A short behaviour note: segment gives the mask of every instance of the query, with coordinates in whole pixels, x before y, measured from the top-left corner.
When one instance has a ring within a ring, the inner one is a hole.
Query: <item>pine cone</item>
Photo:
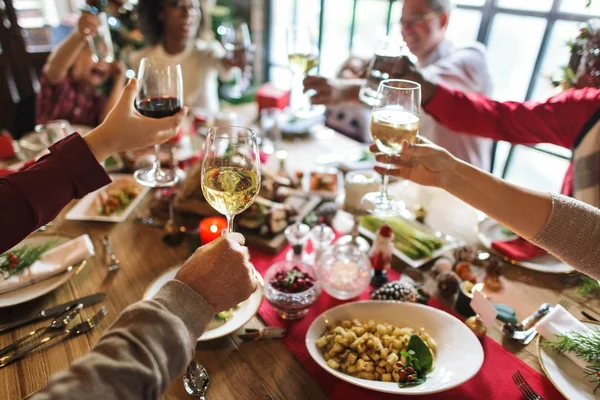
[[[394,281],[386,284],[374,291],[371,295],[371,300],[390,300],[397,301],[416,302],[418,297],[418,293],[414,286],[406,282]]]

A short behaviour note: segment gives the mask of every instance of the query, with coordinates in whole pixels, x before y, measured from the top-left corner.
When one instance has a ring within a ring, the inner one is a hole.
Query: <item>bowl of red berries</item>
[[[314,268],[308,264],[297,261],[286,260],[275,263],[270,267],[265,276],[265,297],[281,318],[289,320],[302,318],[307,313],[309,308],[316,302],[321,291],[321,287],[318,281],[316,272]]]

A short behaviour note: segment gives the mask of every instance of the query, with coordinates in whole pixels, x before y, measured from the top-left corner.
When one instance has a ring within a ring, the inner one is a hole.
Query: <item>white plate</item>
[[[105,216],[99,215],[93,210],[94,202],[99,193],[107,189],[110,185],[99,189],[85,196],[66,214],[65,219],[70,220],[95,221],[112,222],[121,222],[126,220],[127,218],[142,200],[150,189],[149,187],[143,186],[136,182],[132,175],[124,174],[111,174],[110,176],[114,183],[119,182],[125,182],[140,187],[141,191],[139,194],[122,213],[110,216]]]
[[[36,283],[32,285],[17,289],[0,295],[0,308],[7,307],[23,303],[42,296],[54,290],[65,283],[79,272],[86,264],[85,260],[76,265],[71,271],[59,275]],[[51,240],[57,240],[57,245],[64,243],[73,239],[61,235],[43,234],[35,234],[26,238],[13,248],[18,248],[24,245],[40,245]]]
[[[210,330],[205,331],[198,341],[206,341],[222,337],[231,334],[247,323],[250,319],[256,315],[261,304],[263,296],[263,288],[261,284],[257,290],[245,301],[239,304],[237,309],[233,310],[233,317],[223,324]],[[182,265],[177,265],[161,274],[151,282],[143,296],[143,299],[151,299],[167,281],[174,279]]]
[[[462,242],[450,236],[434,230],[427,226],[419,223],[419,222],[403,218],[404,220],[418,228],[427,232],[439,238],[443,242],[443,246],[439,249],[433,252],[431,257],[428,257],[414,260],[406,255],[394,246],[393,255],[413,268],[419,268],[431,261],[436,259],[445,253],[453,250],[464,244]],[[359,224],[359,233],[372,241],[375,237],[376,233],[372,232],[363,226]]]
[[[594,396],[593,391],[596,385],[583,378],[583,370],[565,356],[550,348],[541,346],[539,342],[543,339],[539,339],[537,345],[540,364],[546,375],[561,394],[570,400],[595,400],[600,399],[600,390]],[[590,322],[583,322],[588,328],[598,328],[600,325]]]
[[[478,339],[464,323],[449,314],[437,309],[419,304],[382,301],[363,301],[344,304],[333,308],[320,315],[311,325],[306,336],[306,345],[311,356],[323,369],[335,376],[354,385],[380,392],[411,395],[422,395],[445,391],[462,384],[477,374],[483,363],[484,355],[482,347]],[[377,323],[389,323],[401,327],[423,328],[437,343],[437,349],[434,368],[427,376],[426,382],[418,386],[399,388],[397,383],[366,380],[353,377],[332,369],[326,363],[321,353],[316,346],[316,342],[326,329],[326,321],[336,321],[356,319],[362,321],[373,320]]]
[[[478,223],[477,235],[480,242],[487,248],[497,254],[509,263],[529,269],[541,272],[560,274],[573,272],[574,269],[551,255],[547,254],[533,258],[527,261],[519,261],[513,260],[506,256],[492,249],[492,242],[498,240],[503,240],[510,239],[502,232],[503,226],[492,218],[486,218]]]

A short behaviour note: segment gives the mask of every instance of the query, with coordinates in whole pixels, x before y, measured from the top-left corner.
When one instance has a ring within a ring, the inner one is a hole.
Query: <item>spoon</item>
[[[520,341],[524,344],[528,344],[535,335],[536,332],[534,324],[553,309],[552,305],[548,303],[545,303],[540,306],[536,312],[523,320],[520,324],[506,323],[502,326],[503,333],[514,340]]]
[[[188,394],[193,397],[197,397],[202,400],[206,399],[206,394],[209,388],[210,380],[207,370],[200,364],[193,359],[189,364],[185,372],[183,380],[185,389]]]

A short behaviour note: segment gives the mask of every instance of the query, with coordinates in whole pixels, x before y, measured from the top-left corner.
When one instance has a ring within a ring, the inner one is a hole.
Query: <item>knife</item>
[[[98,293],[61,304],[45,310],[43,310],[16,321],[0,325],[0,335],[15,328],[37,321],[58,316],[80,303],[84,306],[92,305],[102,301],[105,297],[105,293]]]

